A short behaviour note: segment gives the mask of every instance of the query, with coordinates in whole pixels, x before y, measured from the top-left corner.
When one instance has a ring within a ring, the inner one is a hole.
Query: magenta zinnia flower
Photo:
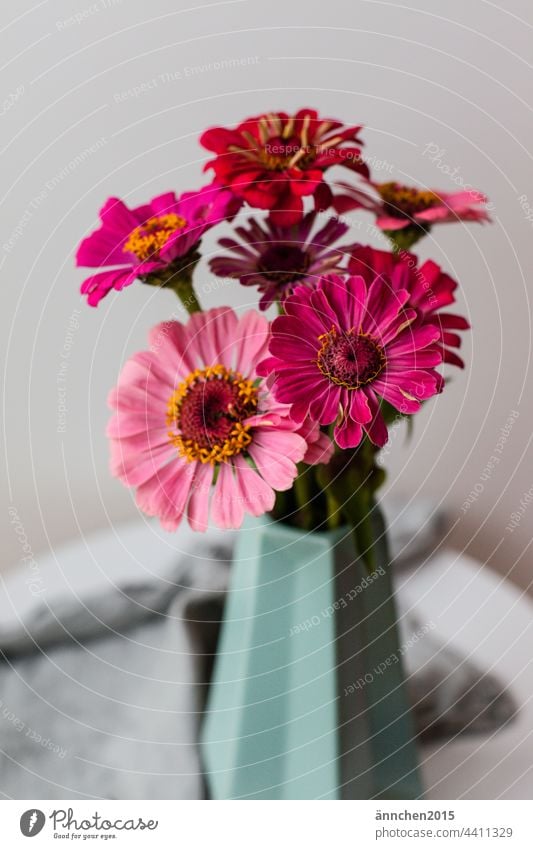
[[[316,284],[318,278],[328,273],[342,270],[341,264],[354,245],[347,245],[343,248],[332,246],[349,230],[348,226],[331,217],[312,237],[311,232],[317,218],[316,213],[310,212],[297,224],[287,227],[279,227],[268,220],[263,227],[255,218],[250,220],[247,227],[235,227],[235,234],[240,237],[241,243],[229,237],[219,240],[219,244],[230,252],[229,256],[215,256],[209,264],[212,271],[219,276],[238,278],[243,285],[255,285],[262,294],[260,309],[267,309],[272,303],[288,296],[297,284]]]
[[[484,206],[487,202],[486,196],[476,190],[464,190],[459,192],[449,193],[436,190],[423,190],[395,182],[375,183],[366,180],[359,188],[346,183],[338,183],[337,188],[341,189],[341,193],[336,195],[333,201],[334,208],[340,214],[353,209],[361,208],[373,212],[376,216],[376,225],[383,230],[393,231],[415,226],[428,230],[431,225],[438,223],[465,221],[489,222],[490,218]]]
[[[353,250],[348,266],[349,273],[356,275],[361,274],[369,285],[378,274],[387,274],[393,288],[403,288],[408,290],[410,294],[407,306],[415,308],[419,316],[418,322],[430,322],[439,328],[441,336],[437,346],[442,352],[444,361],[462,368],[465,363],[451,348],[460,348],[462,340],[456,331],[469,329],[470,325],[464,316],[440,311],[456,301],[454,293],[458,286],[457,282],[447,274],[433,260],[427,260],[419,266],[417,256],[406,251],[391,252],[378,250],[369,246],[357,245]]]
[[[420,402],[441,391],[443,378],[433,369],[443,358],[435,346],[440,331],[432,325],[415,326],[417,311],[406,307],[410,294],[406,289],[393,289],[386,278],[377,276],[368,288],[361,276],[344,278],[333,276],[321,280],[316,291],[301,286],[283,303],[286,314],[274,319],[269,349],[272,356],[260,365],[260,374],[269,374],[275,396],[279,402],[291,404],[291,416],[298,421],[308,416],[324,426],[336,422],[334,432],[335,440],[341,448],[357,447],[365,432],[376,445],[383,446],[387,440],[387,428],[380,409],[380,399],[384,399],[402,413],[411,414],[420,409]]]
[[[359,126],[345,127],[339,121],[322,118],[313,109],[301,109],[294,116],[283,112],[269,113],[247,119],[233,129],[218,127],[208,129],[199,139],[203,146],[217,155],[205,167],[213,168],[218,181],[232,190],[234,194],[253,207],[268,210],[274,223],[286,226],[298,222],[303,216],[303,197],[312,196],[317,209],[325,209],[331,204],[331,191],[323,178],[325,171],[335,165],[341,165],[367,176],[369,170],[360,155]]]
[[[101,227],[82,241],[77,251],[76,260],[78,266],[109,269],[86,278],[80,291],[88,296],[88,303],[94,307],[111,289],[120,290],[129,285],[137,278],[179,270],[180,264],[185,266],[198,259],[194,255],[202,236],[206,230],[237,211],[238,203],[231,194],[213,183],[196,192],[183,193],[178,199],[172,191],[155,197],[149,204],[130,209],[119,199],[111,197],[100,211]]]
[[[273,508],[276,490],[289,490],[297,474],[296,464],[304,459],[310,463],[328,461],[331,452],[329,440],[312,424],[297,425],[288,416],[288,408],[274,399],[264,380],[260,379],[255,368],[267,351],[269,328],[267,319],[252,311],[239,318],[227,307],[194,314],[185,326],[172,320],[155,327],[150,334],[150,350],[134,355],[124,366],[117,387],[110,393],[109,404],[115,411],[107,429],[111,442],[111,472],[129,486],[136,487],[136,503],[146,514],[159,516],[164,529],[175,530],[185,514],[193,530],[206,530],[209,512],[216,526],[239,528],[245,513],[257,516]]]

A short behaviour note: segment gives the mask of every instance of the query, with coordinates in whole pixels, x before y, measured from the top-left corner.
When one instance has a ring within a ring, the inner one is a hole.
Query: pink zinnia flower
[[[343,190],[333,199],[333,206],[339,214],[360,207],[376,214],[376,225],[383,230],[393,231],[415,226],[428,230],[431,225],[438,223],[464,221],[490,221],[489,215],[483,207],[487,202],[486,196],[474,190],[467,190],[451,193],[434,190],[423,190],[394,182],[378,183],[367,181],[360,188],[344,183],[337,184],[337,188]]]
[[[300,428],[288,416],[288,408],[274,399],[264,380],[260,379],[255,368],[267,351],[269,328],[267,320],[254,311],[239,317],[227,307],[194,314],[185,326],[173,320],[159,325],[150,332],[150,350],[134,355],[124,366],[117,387],[110,393],[109,404],[115,411],[107,429],[111,444],[111,472],[130,487],[136,487],[136,503],[146,514],[159,516],[164,529],[175,530],[185,514],[193,530],[205,531],[209,513],[216,526],[237,528],[241,525],[245,512],[257,516],[274,508],[275,490],[289,490],[297,474],[296,464],[305,458],[309,462],[323,462],[329,458],[330,445],[317,428],[305,422]]]
[[[271,211],[271,219],[278,225],[289,225],[299,221],[303,214],[303,196],[313,196],[317,209],[325,209],[331,204],[331,191],[323,179],[324,172],[333,165],[341,165],[368,176],[368,168],[361,158],[358,135],[360,127],[344,127],[339,121],[320,118],[314,109],[301,109],[294,116],[283,112],[265,114],[247,119],[234,129],[217,127],[206,130],[200,140],[202,145],[217,155],[205,168],[213,168],[218,181],[232,190],[236,196],[247,202],[250,206]]]
[[[464,365],[463,360],[450,348],[460,348],[462,340],[456,331],[469,329],[470,325],[464,317],[456,314],[441,312],[442,308],[454,303],[455,299],[454,293],[458,286],[457,282],[442,270],[439,265],[429,259],[419,266],[417,256],[407,251],[394,252],[377,250],[369,246],[357,245],[353,250],[348,266],[349,273],[356,275],[361,274],[369,285],[377,274],[387,274],[393,288],[403,288],[408,290],[410,294],[407,306],[415,308],[419,316],[419,322],[430,322],[439,328],[441,336],[437,346],[442,352],[444,361],[462,368]]]
[[[130,210],[120,199],[110,198],[99,212],[102,226],[81,242],[76,255],[77,266],[109,269],[86,278],[80,291],[88,296],[88,303],[94,307],[111,289],[120,290],[132,283],[135,279],[175,272],[182,266],[193,263],[199,258],[194,255],[204,231],[237,212],[238,204],[230,193],[214,183],[196,192],[186,192],[178,198],[172,191],[156,197],[148,204]]]
[[[301,286],[283,303],[286,314],[274,319],[269,349],[272,356],[261,364],[260,373],[269,375],[275,397],[281,402],[291,404],[291,416],[298,421],[309,417],[323,425],[335,423],[334,438],[341,448],[356,448],[365,432],[375,445],[383,446],[387,440],[387,428],[380,409],[380,399],[384,399],[401,412],[411,414],[420,409],[420,402],[442,391],[442,378],[433,368],[443,359],[435,344],[439,338],[439,330],[431,325],[414,326],[417,316],[416,310],[405,308],[411,294],[405,289],[393,289],[385,277],[376,277],[368,288],[361,276],[343,278],[332,276],[321,280],[316,291]]]
[[[344,236],[349,227],[331,217],[324,226],[313,235],[311,233],[317,217],[316,212],[310,212],[297,224],[287,227],[282,227],[269,221],[262,226],[254,219],[249,220],[247,227],[237,227],[234,232],[242,241],[226,238],[219,240],[219,244],[230,252],[229,256],[215,256],[208,265],[217,276],[238,278],[243,285],[255,285],[262,294],[260,309],[267,309],[273,302],[281,300],[288,296],[297,284],[307,284],[316,285],[318,278],[326,274],[341,270],[343,261],[354,245],[333,248],[334,243]]]

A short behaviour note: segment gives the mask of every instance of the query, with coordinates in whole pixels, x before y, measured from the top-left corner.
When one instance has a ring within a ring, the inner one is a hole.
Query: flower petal
[[[221,528],[240,528],[244,515],[244,509],[241,496],[238,489],[232,465],[228,463],[222,463],[220,468],[211,504],[211,514],[214,524]]]
[[[273,509],[275,502],[275,492],[266,482],[246,461],[242,455],[238,455],[232,460],[235,468],[237,491],[246,512],[253,516],[259,516]]]
[[[214,470],[212,465],[208,464],[198,464],[197,462],[194,475],[191,483],[190,496],[187,509],[187,515],[189,523],[192,529],[199,532],[206,532],[208,525],[209,503],[210,491]]]

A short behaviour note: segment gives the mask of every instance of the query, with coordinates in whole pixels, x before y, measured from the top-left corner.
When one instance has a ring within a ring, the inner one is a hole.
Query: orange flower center
[[[180,383],[169,399],[167,410],[168,437],[178,450],[179,455],[190,461],[212,464],[226,462],[232,457],[243,452],[252,441],[250,427],[242,423],[256,412],[258,403],[258,390],[252,381],[243,377],[240,373],[219,365],[196,370]]]
[[[187,222],[183,217],[174,213],[169,213],[152,217],[132,231],[123,247],[124,253],[132,253],[141,261],[158,258],[159,252],[175,232],[184,228]]]

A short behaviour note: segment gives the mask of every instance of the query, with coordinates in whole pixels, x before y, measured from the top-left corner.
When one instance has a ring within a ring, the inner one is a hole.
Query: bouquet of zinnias
[[[136,503],[146,514],[158,516],[165,529],[175,530],[186,516],[193,529],[204,532],[210,520],[221,528],[239,528],[245,515],[271,514],[278,520],[309,531],[353,525],[359,554],[372,564],[372,533],[368,517],[375,506],[374,493],[384,478],[375,456],[388,439],[387,425],[413,413],[446,385],[438,369],[443,362],[460,366],[458,332],[469,328],[466,319],[445,310],[454,300],[455,281],[431,260],[420,264],[409,249],[437,223],[464,220],[488,220],[484,196],[472,191],[453,194],[373,181],[360,151],[359,127],[347,127],[305,108],[293,116],[280,111],[248,119],[234,129],[214,128],[204,132],[199,142],[215,154],[205,167],[214,172],[214,181],[195,192],[167,192],[134,209],[113,197],[100,210],[101,226],[81,242],[76,263],[99,270],[83,282],[82,290],[93,307],[112,290],[120,291],[136,280],[176,292],[189,316],[187,322],[167,321],[151,330],[148,349],[130,358],[108,400],[114,412],[109,425],[112,473],[136,491]],[[238,316],[231,308],[202,309],[194,288],[194,273],[201,256],[201,238],[208,229],[230,222],[234,232],[220,239],[220,254],[208,261],[212,274],[233,279],[260,292],[259,310],[278,310],[272,321],[255,309]],[[343,241],[349,232],[348,210],[370,211],[391,245],[388,251]],[[326,179],[334,165],[348,170],[352,182],[329,183]]]

